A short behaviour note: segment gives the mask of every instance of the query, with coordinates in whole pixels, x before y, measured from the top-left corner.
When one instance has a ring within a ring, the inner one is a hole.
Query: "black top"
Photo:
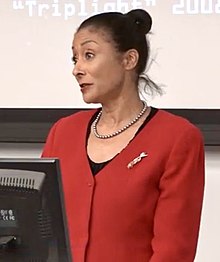
[[[99,163],[96,163],[94,162],[88,157],[89,162],[91,170],[93,175],[95,175],[107,164],[113,159],[114,159],[114,157],[111,159],[107,161]],[[157,113],[158,109],[153,107],[151,107],[151,110],[149,114],[143,123],[139,128],[135,134],[135,137],[146,125],[154,116]],[[99,110],[91,119],[88,126],[87,136],[87,140],[88,138],[91,126],[96,117],[99,112]]]

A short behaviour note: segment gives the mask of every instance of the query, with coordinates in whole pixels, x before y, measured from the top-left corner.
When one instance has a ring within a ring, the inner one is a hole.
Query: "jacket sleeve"
[[[204,151],[203,140],[201,134],[197,128],[193,126],[189,126],[179,137],[175,142],[167,162],[165,171],[160,180],[159,188],[160,192],[160,195],[155,212],[154,223],[154,237],[152,241],[153,255],[150,260],[150,262],[190,262],[194,261],[196,251],[200,221],[204,188]]]

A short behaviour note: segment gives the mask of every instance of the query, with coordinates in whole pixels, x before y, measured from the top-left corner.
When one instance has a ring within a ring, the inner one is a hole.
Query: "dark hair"
[[[139,59],[136,67],[136,71],[140,80],[144,80],[148,88],[151,92],[155,91],[161,93],[160,87],[151,80],[144,72],[148,63],[149,57],[149,44],[147,40],[146,35],[150,32],[152,24],[152,19],[148,12],[144,10],[140,9],[136,9],[124,14],[117,12],[110,12],[98,14],[91,17],[82,22],[77,31],[87,27],[91,27],[95,29],[101,29],[110,33],[111,38],[115,44],[116,48],[119,52],[125,52],[130,49],[136,49],[139,54]]]

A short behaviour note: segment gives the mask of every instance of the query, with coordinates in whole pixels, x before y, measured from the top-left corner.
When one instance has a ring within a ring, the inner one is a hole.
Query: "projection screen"
[[[71,49],[72,38],[77,27],[81,21],[94,14],[106,11],[119,11],[124,13],[134,8],[144,8],[152,15],[153,21],[152,31],[149,37],[151,48],[151,60],[153,61],[147,69],[148,73],[155,82],[163,85],[164,95],[160,97],[148,98],[149,104],[163,108],[220,109],[219,77],[220,65],[220,0],[133,0],[129,1],[121,0],[110,1],[94,0],[5,0],[0,2],[0,30],[1,34],[0,47],[0,66],[1,70],[0,85],[1,89],[0,102],[0,108],[80,108],[91,107],[95,105],[87,105],[83,102],[79,88],[72,74]]]

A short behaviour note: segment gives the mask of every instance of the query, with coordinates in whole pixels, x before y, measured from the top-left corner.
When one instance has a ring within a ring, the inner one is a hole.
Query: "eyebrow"
[[[85,40],[85,41],[81,43],[81,46],[85,45],[85,44],[93,42],[93,43],[98,44],[96,41],[92,40]],[[74,49],[74,46],[72,46],[72,49]]]

